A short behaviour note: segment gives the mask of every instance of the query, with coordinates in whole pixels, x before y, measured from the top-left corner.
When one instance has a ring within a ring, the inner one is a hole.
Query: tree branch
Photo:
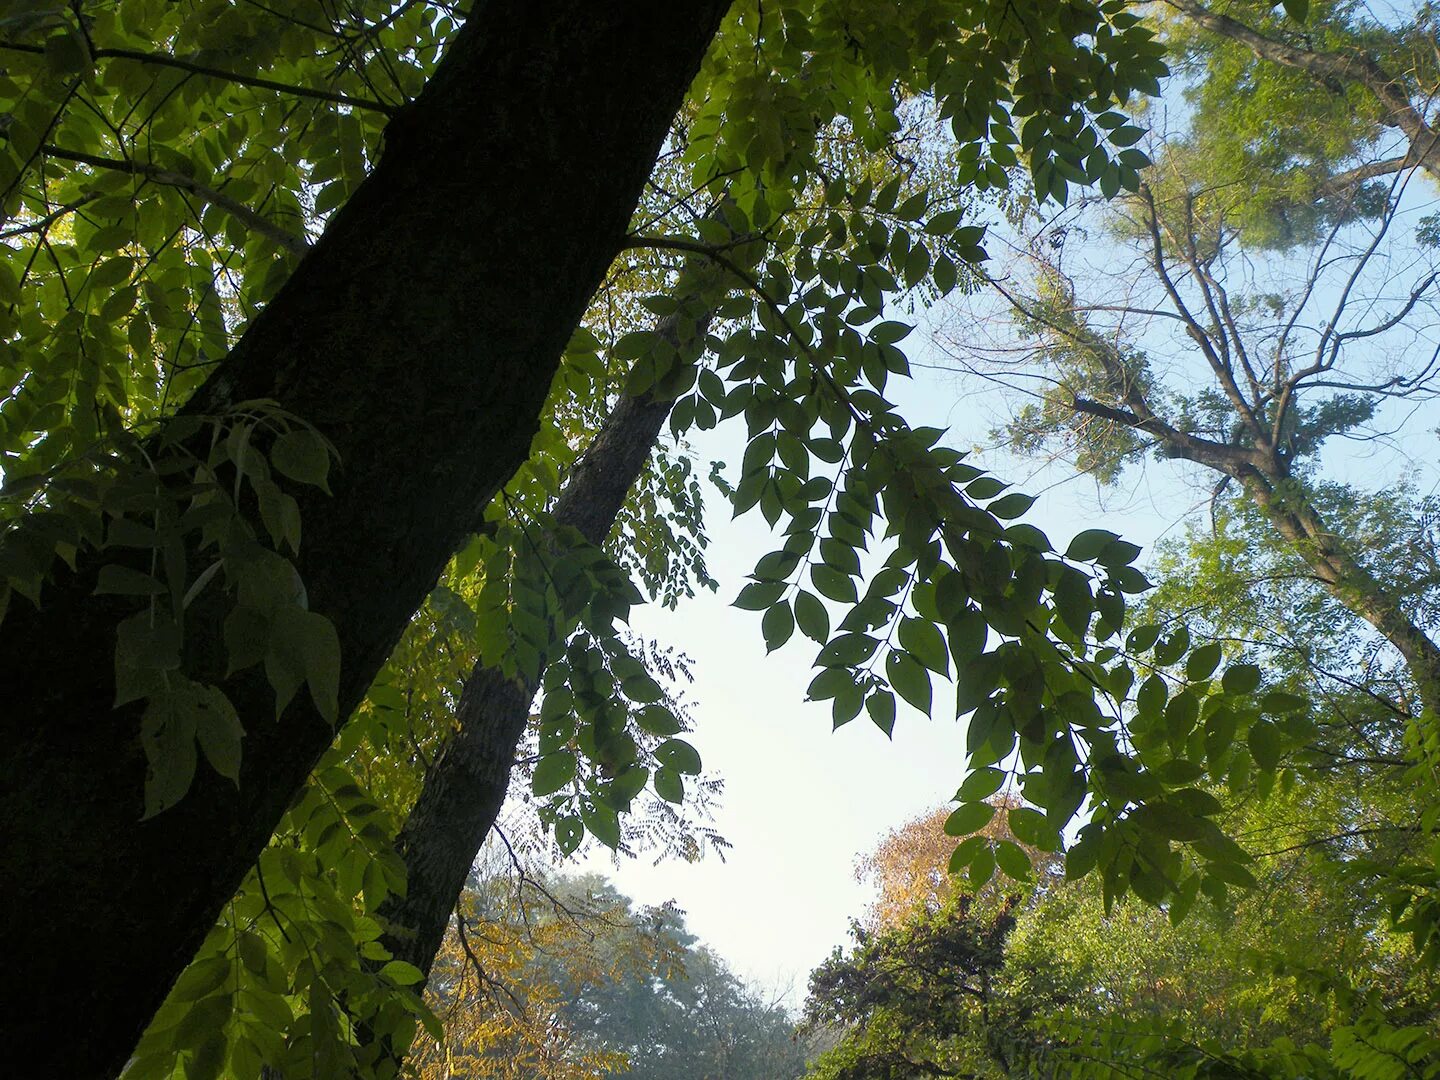
[[[1328,52],[1304,48],[1267,36],[1229,16],[1216,13],[1195,0],[1165,0],[1173,7],[1205,29],[1245,46],[1259,59],[1308,73],[1319,80],[1338,79],[1360,84],[1370,91],[1390,113],[1389,119],[1383,122],[1402,131],[1409,140],[1411,149],[1406,158],[1440,180],[1440,133],[1414,105],[1407,87],[1370,56],[1359,51]]]
[[[1396,174],[1420,163],[1413,151],[1403,155],[1368,163],[1331,176],[1318,188],[1318,194],[1325,196],[1339,195],[1365,180]]]
[[[296,86],[277,81],[191,62],[163,53],[149,53],[120,48],[103,48],[92,51],[93,60],[121,59],[149,65],[166,67],[241,85],[270,90],[287,95],[323,101],[352,108],[377,111],[391,117],[398,111],[397,107],[373,99],[359,98],[332,91]],[[16,42],[0,41],[0,50],[43,55],[43,46],[27,45]]]
[[[289,231],[264,217],[243,203],[199,181],[180,173],[130,159],[111,159],[47,144],[42,149],[50,156],[98,168],[140,176],[152,182],[185,190],[222,209],[252,230],[268,237],[293,254],[302,255],[311,248],[308,240]]]

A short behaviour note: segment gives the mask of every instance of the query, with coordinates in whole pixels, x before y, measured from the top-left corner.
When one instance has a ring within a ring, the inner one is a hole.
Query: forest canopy
[[[1418,423],[1437,371],[1436,19],[1429,5],[1378,14],[1353,4],[969,0],[452,5],[405,0],[22,2],[0,16],[0,663],[5,664],[3,943],[25,989],[0,1020],[15,1046],[43,1046],[45,1075],[388,1077],[495,1039],[535,1046],[534,1026],[446,1028],[446,988],[504,970],[517,999],[555,976],[513,940],[483,963],[457,938],[482,894],[472,872],[509,793],[521,796],[530,855],[544,863],[595,847],[693,859],[726,843],[709,818],[720,789],[690,739],[686,656],[629,628],[630,609],[723,588],[770,650],[814,661],[807,698],[899,738],[916,712],[965,726],[953,806],[882,860],[876,922],[815,975],[809,1015],[835,1042],[811,1067],[834,1077],[1130,1068],[1194,1075],[1436,1075],[1429,977],[1440,954],[1435,782],[1440,750],[1440,647],[1434,642],[1434,506],[1423,471],[1356,486],[1335,471],[1334,447]],[[907,419],[898,388],[937,353],[1014,395],[1003,442],[1115,484],[1151,455],[1205,479],[1207,520],[1155,556],[1102,527],[1047,537],[1020,493],[946,432]],[[1128,1005],[1138,985],[1077,939],[1058,952],[1057,917],[1117,942],[1178,941],[1166,979],[1214,980],[1206,1005],[1162,995],[1112,1028],[1076,1034],[1095,986]],[[774,542],[743,582],[711,577],[708,516],[720,504],[766,523]],[[705,993],[771,1036],[778,1020],[703,956]],[[1287,1027],[1250,1001],[1283,985],[1320,1003]],[[687,438],[733,430],[738,459],[706,475]],[[1355,948],[1306,958],[1303,941],[1366,926]],[[914,950],[943,957],[940,982],[889,965]],[[915,327],[950,312],[956,329],[939,351]],[[1317,897],[1306,914],[1273,900],[1279,881]],[[522,888],[505,918],[524,921],[540,901]],[[876,970],[891,997],[850,993]],[[1182,124],[1167,132],[1154,103],[1172,100]],[[588,1049],[569,1064],[623,1067]]]

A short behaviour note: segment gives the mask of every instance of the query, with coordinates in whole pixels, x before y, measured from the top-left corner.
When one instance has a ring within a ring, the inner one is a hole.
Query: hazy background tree
[[[518,876],[502,856],[489,860],[488,876],[472,878],[438,960],[430,994],[435,1013],[446,1021],[443,1041],[424,1040],[410,1068],[420,1080],[456,1075],[504,1078],[537,1077],[579,1080],[615,1075],[653,1080],[682,1076],[703,1080],[791,1080],[804,1070],[804,1052],[785,1009],[743,981],[685,928],[683,913],[672,906],[637,909],[600,876]]]

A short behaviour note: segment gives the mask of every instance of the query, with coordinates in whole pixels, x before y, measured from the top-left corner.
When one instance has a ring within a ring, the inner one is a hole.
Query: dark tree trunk
[[[342,459],[331,496],[303,497],[304,546],[298,561],[312,608],[333,619],[342,645],[341,714],[353,708],[481,507],[525,456],[560,352],[619,245],[651,163],[729,0],[632,0],[621,3],[481,3],[420,98],[392,122],[383,159],[189,408],[210,413],[247,398],[274,398],[334,440]],[[15,992],[0,1015],[0,1033],[31,1060],[30,1075],[96,1077],[119,1071],[145,1024],[268,838],[285,807],[333,736],[303,694],[275,722],[272,691],[255,668],[223,684],[247,728],[239,791],[202,766],[192,790],[176,808],[139,823],[144,770],[135,709],[112,710],[114,627],[129,610],[113,598],[92,598],[93,572],[81,571],[48,587],[41,612],[16,604],[0,630],[0,656],[6,693],[0,785],[0,940]],[[215,628],[189,626],[197,653],[214,652]]]
[[[477,664],[465,683],[457,712],[458,730],[427,771],[421,793],[399,836],[399,848],[407,869],[407,896],[393,897],[380,912],[390,927],[384,942],[395,956],[414,964],[428,976],[469,871],[504,802],[518,744],[526,726],[538,681],[504,676],[498,669]],[[674,403],[667,399],[622,397],[574,468],[552,510],[556,525],[575,527],[591,544],[601,544],[612,528],[628,492],[642,470]],[[672,315],[661,322],[657,331],[678,345],[678,318]],[[698,333],[703,334],[709,315],[701,316]]]

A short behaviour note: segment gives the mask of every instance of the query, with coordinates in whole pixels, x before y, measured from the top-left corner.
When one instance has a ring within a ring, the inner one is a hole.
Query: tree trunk
[[[480,4],[419,99],[391,122],[382,160],[189,408],[212,413],[249,398],[271,398],[320,429],[341,452],[333,496],[303,496],[304,545],[297,561],[312,607],[334,621],[342,646],[341,715],[354,707],[475,516],[524,457],[561,350],[618,247],[651,164],[729,0],[644,0],[612,5],[552,0],[531,4]],[[273,691],[254,668],[223,683],[247,730],[239,790],[204,767],[179,806],[139,823],[145,769],[135,708],[112,710],[114,628],[131,607],[113,597],[93,598],[93,565],[48,586],[40,612],[16,605],[0,629],[6,703],[0,797],[4,885],[0,935],[14,987],[0,1024],[8,1043],[26,1050],[36,1075],[103,1076],[121,1069],[141,1030],[243,877],[333,733],[302,694],[276,722]],[[186,645],[202,656],[218,652],[218,626],[191,626]]]
[[[538,680],[506,678],[498,669],[477,664],[465,684],[457,711],[458,729],[425,774],[422,791],[397,840],[407,873],[407,895],[390,899],[380,912],[388,927],[384,943],[394,956],[412,963],[428,976],[469,871],[504,802],[518,743],[527,723]],[[622,397],[573,470],[552,510],[557,527],[573,526],[592,544],[601,545],[612,528],[628,492],[642,470],[673,407],[673,399]],[[678,346],[679,316],[666,316],[656,329]],[[701,315],[697,332],[703,335],[709,315]]]
[[[1279,495],[1282,484],[1254,469],[1238,476],[1251,498],[1335,598],[1356,616],[1366,621],[1400,653],[1408,668],[1423,710],[1440,719],[1440,648],[1405,612],[1397,597],[1391,594],[1327,528],[1312,504],[1304,497]]]

